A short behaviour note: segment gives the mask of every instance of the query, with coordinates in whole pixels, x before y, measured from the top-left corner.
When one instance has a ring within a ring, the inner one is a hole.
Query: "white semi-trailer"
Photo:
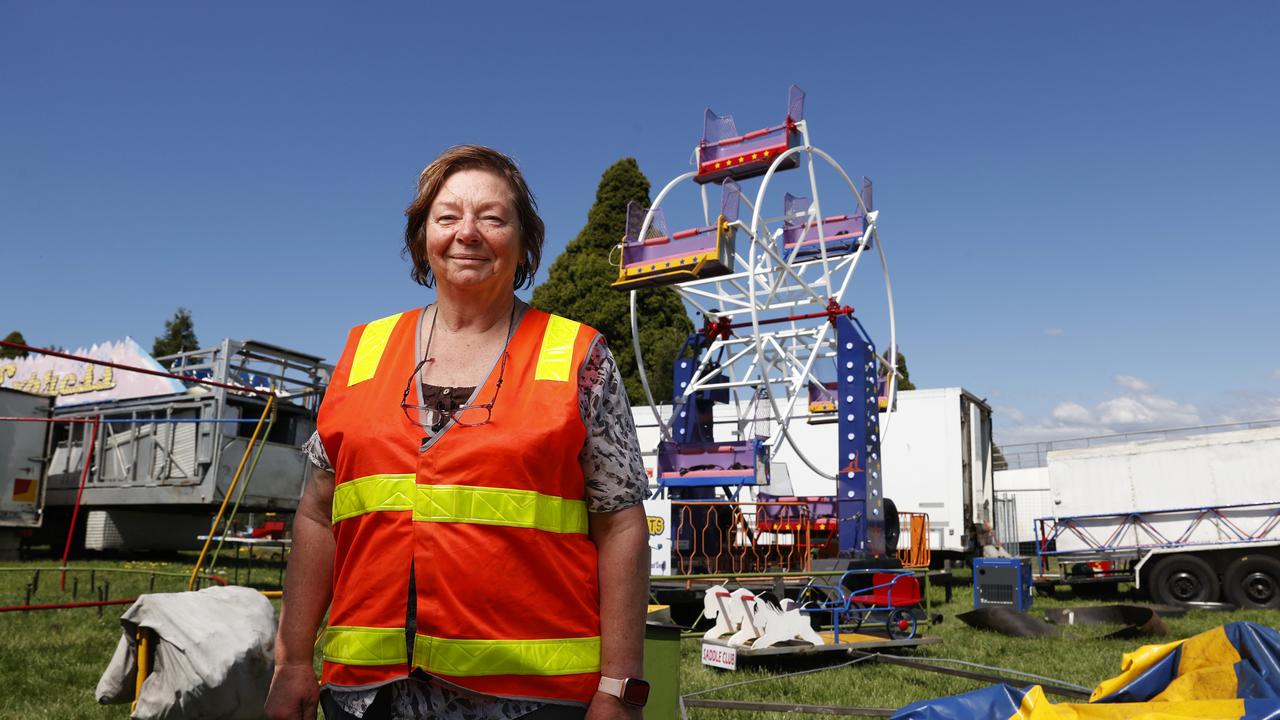
[[[1158,602],[1182,603],[1226,600],[1244,607],[1280,608],[1280,428],[1270,427],[1152,441],[1048,452],[1047,474],[1053,508],[1052,515],[1038,519],[1038,543],[1044,558],[1056,557],[1059,577],[1079,575],[1087,568],[1101,571],[1108,581],[1131,580]]]
[[[49,423],[40,420],[50,418],[53,402],[52,398],[0,387],[0,418],[13,418],[0,421],[0,559],[11,559],[17,556],[20,539],[41,525],[44,497],[42,478],[45,465],[46,445],[49,434]]]

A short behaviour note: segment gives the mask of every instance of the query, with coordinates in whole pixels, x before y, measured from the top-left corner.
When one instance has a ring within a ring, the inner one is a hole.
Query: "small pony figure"
[[[764,632],[764,626],[755,615],[754,608],[758,599],[752,592],[744,588],[740,588],[732,593],[728,602],[731,609],[736,611],[731,619],[737,622],[738,631],[727,640],[727,644],[732,647],[740,647],[757,638]]]
[[[724,635],[734,633],[740,620],[741,611],[734,607],[735,603],[730,602],[732,595],[724,586],[716,585],[706,589],[704,596],[704,617],[715,620],[715,625],[704,633],[703,640],[710,640],[717,639]],[[738,615],[736,623],[734,617]]]
[[[792,640],[801,640],[817,646],[825,644],[822,638],[812,628],[808,617],[801,614],[799,607],[793,600],[784,598],[781,602],[781,606],[776,605],[763,596],[754,600],[754,616],[757,624],[761,626],[763,631],[752,645],[752,649],[761,649]]]

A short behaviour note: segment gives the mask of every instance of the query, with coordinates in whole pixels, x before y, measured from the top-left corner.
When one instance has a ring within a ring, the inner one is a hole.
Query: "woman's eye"
[[[450,215],[440,215],[442,216],[437,216],[436,221],[439,224],[450,224],[457,221],[456,216]]]

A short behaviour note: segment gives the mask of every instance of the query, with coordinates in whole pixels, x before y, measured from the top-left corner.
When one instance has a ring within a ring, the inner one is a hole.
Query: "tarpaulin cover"
[[[1280,720],[1280,632],[1272,628],[1248,622],[1235,622],[1174,643],[1144,646],[1123,656],[1121,673],[1097,685],[1088,704],[1051,703],[1038,685],[1019,689],[1003,684],[956,696],[922,701],[902,708],[892,717],[901,720],[1025,720],[1200,718],[1243,720]]]
[[[131,717],[135,720],[192,719],[248,720],[264,717],[263,708],[273,668],[273,649],[276,624],[273,604],[257,591],[243,586],[213,587],[196,592],[167,593],[142,595],[121,617],[123,633],[115,653],[95,690],[98,702],[108,704],[129,702],[133,699],[137,665],[137,633],[139,626],[152,630],[155,636],[153,669],[143,683],[137,705]]]

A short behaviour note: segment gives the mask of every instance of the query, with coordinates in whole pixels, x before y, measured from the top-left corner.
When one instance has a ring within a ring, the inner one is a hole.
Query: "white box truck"
[[[1244,607],[1280,608],[1280,427],[1201,434],[1177,439],[1127,443],[1049,452],[1047,465],[1053,513],[1037,521],[1040,546],[1045,556],[1058,558],[1059,573],[1069,573],[1087,562],[1108,572],[1112,580],[1132,580],[1159,603],[1187,603],[1225,600]]]
[[[44,500],[43,478],[45,465],[46,446],[50,425],[40,420],[50,418],[53,402],[52,398],[0,387],[0,417],[16,419],[0,420],[0,559],[14,559],[17,555],[21,537],[41,525]]]

